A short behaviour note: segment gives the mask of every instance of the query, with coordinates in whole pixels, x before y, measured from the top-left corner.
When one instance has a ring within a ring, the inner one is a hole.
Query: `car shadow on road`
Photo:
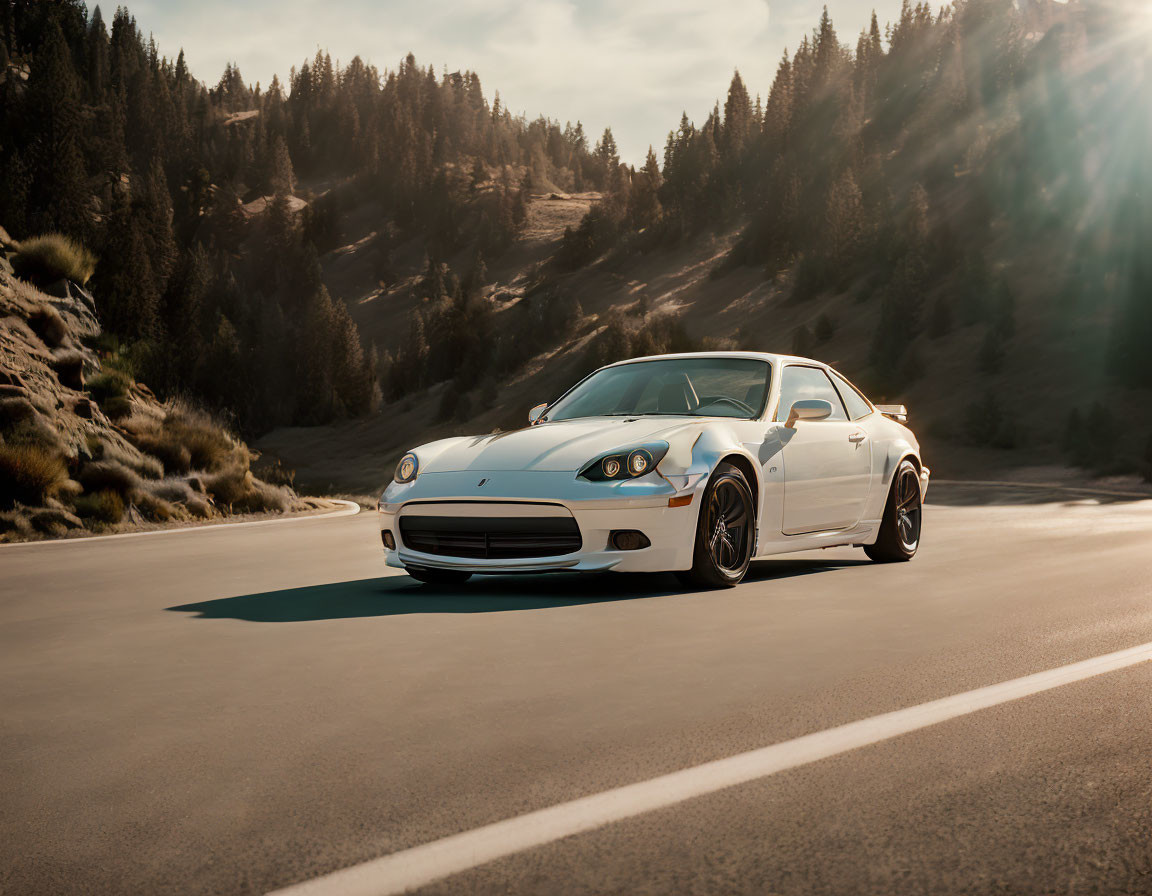
[[[193,614],[197,619],[229,619],[258,622],[297,622],[419,614],[461,614],[541,610],[632,600],[689,595],[671,574],[552,574],[478,577],[461,586],[422,585],[407,576],[391,576],[235,596],[170,607],[169,611]],[[745,582],[749,583],[819,572],[867,561],[772,560],[754,563]],[[704,598],[714,591],[698,593]]]

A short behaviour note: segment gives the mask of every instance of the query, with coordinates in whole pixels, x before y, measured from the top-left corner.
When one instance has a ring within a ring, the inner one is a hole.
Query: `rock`
[[[26,398],[22,396],[14,396],[4,397],[0,396],[0,425],[9,426],[35,418],[37,413],[33,404]]]
[[[91,293],[82,287],[74,283],[70,283],[69,287],[72,297],[84,305],[94,314],[96,313],[95,299]]]
[[[19,373],[12,371],[4,371],[0,370],[0,385],[7,385],[23,387],[25,386],[24,380]]]
[[[26,388],[22,383],[18,385],[14,384],[0,384],[0,399],[7,398],[26,398],[27,394]]]
[[[70,282],[66,279],[60,279],[41,287],[41,291],[50,296],[66,299],[71,298],[69,290]]]
[[[96,407],[93,401],[87,398],[80,398],[74,404],[72,409],[74,414],[83,419],[91,420],[95,418]]]

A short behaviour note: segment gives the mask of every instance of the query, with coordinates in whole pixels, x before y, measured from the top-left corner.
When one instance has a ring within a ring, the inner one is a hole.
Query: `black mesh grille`
[[[476,517],[400,516],[400,532],[404,545],[412,550],[438,555],[478,559],[507,559],[557,556],[579,551],[583,544],[576,521],[569,517]]]

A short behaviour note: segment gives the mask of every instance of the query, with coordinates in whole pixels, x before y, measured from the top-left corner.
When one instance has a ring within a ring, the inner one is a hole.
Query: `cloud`
[[[410,50],[422,65],[478,71],[489,98],[496,89],[511,110],[569,121],[582,120],[590,136],[611,125],[624,159],[639,164],[650,142],[659,150],[668,131],[677,125],[682,110],[699,122],[725,93],[734,69],[739,68],[752,93],[767,93],[783,47],[794,48],[818,21],[823,0],[727,0],[709,5],[695,0],[459,0],[448,4],[425,0],[198,0],[139,0],[130,6],[142,30],[153,32],[163,52],[172,56],[183,46],[191,70],[203,81],[215,83],[228,60],[237,63],[246,79],[267,85],[275,71],[285,81],[289,69],[324,48],[344,63],[357,54],[381,68],[392,68]],[[830,0],[829,7],[844,40],[852,40],[870,13],[871,5],[859,0]]]

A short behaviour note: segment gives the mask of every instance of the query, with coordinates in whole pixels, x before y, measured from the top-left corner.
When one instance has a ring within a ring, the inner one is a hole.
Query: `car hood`
[[[520,430],[484,436],[453,438],[430,444],[416,450],[422,472],[495,471],[578,471],[600,455],[617,449],[628,448],[656,440],[664,440],[686,429],[699,429],[704,423],[698,418],[654,417],[620,418],[605,417],[543,423]]]

